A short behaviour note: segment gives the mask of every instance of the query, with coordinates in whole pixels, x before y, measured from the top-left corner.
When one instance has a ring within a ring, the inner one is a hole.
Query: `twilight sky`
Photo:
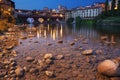
[[[106,0],[11,0],[15,2],[16,8],[17,9],[26,9],[31,10],[35,9],[40,10],[44,8],[45,7],[52,8],[53,9],[58,8],[56,7],[60,4],[66,6],[68,9],[73,8],[79,6],[84,6],[93,4],[95,2],[103,2]]]

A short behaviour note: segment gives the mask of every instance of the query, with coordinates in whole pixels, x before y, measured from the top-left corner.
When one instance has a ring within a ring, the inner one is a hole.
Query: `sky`
[[[58,5],[62,5],[67,7],[69,9],[74,8],[80,6],[86,6],[91,5],[95,2],[105,2],[105,0],[11,0],[15,2],[15,8],[18,9],[24,9],[31,10],[36,9],[37,10],[41,10],[45,7],[48,7],[50,9],[57,9]]]

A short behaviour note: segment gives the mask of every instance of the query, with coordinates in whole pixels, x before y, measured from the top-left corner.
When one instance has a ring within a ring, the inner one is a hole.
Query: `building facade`
[[[100,15],[103,10],[102,7],[96,6],[87,6],[89,7],[84,7],[77,9],[70,10],[65,13],[65,20],[67,20],[69,18],[77,18],[75,17],[79,16],[83,19],[92,19],[99,15],[99,13]]]
[[[14,12],[15,7],[15,3],[13,1],[9,0],[0,0],[0,10],[2,13],[13,14]]]

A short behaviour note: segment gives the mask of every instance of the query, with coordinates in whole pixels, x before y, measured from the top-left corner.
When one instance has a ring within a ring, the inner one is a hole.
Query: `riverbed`
[[[120,47],[120,36],[119,32],[116,32],[106,31],[103,29],[96,28],[93,26],[84,25],[75,27],[75,25],[71,26],[67,26],[66,24],[40,24],[40,25],[36,27],[28,25],[25,29],[20,29],[18,33],[17,34],[18,45],[11,50],[16,50],[16,55],[17,56],[13,57],[17,63],[16,68],[19,66],[20,67],[24,69],[24,75],[21,76],[23,77],[19,77],[15,74],[12,78],[14,78],[20,80],[110,80],[110,77],[104,76],[98,73],[97,70],[97,65],[102,61],[107,59],[111,59],[119,57]],[[49,61],[44,58],[46,54],[52,54],[52,57]],[[84,52],[86,50],[91,50],[91,54],[83,54],[83,50]],[[29,57],[33,59],[33,61],[27,61],[28,56]],[[51,72],[51,76],[46,74],[46,70],[47,71]],[[11,75],[10,78],[11,80]]]

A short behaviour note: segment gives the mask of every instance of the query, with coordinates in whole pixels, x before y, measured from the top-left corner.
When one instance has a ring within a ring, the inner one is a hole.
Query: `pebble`
[[[53,71],[45,71],[45,74],[49,77],[53,77],[54,75]]]
[[[50,53],[44,55],[44,59],[52,59],[53,57],[54,56]]]
[[[111,60],[106,60],[102,61],[101,63],[99,63],[97,68],[99,73],[107,76],[113,76],[115,77],[118,76],[116,77],[120,76],[120,69],[117,67],[120,66],[113,61]]]
[[[59,40],[58,43],[63,43],[63,40]]]
[[[82,54],[87,55],[89,55],[93,53],[93,50],[91,49],[87,49],[89,50],[84,50],[82,53]]]
[[[101,38],[99,39],[103,40],[107,40],[108,37],[106,36],[101,36]]]
[[[64,58],[64,56],[62,55],[57,55],[56,58],[57,59],[59,60]]]
[[[15,61],[9,64],[12,66],[16,66],[17,64]]]
[[[76,44],[73,42],[70,43],[71,47],[72,46]]]
[[[13,56],[17,56],[17,52],[14,50],[12,50],[11,53]]]
[[[120,80],[120,77],[111,77],[111,79],[109,80]]]
[[[36,68],[32,68],[28,71],[31,73],[36,73],[40,71]]]
[[[49,46],[50,46],[53,44],[51,43],[46,44]]]
[[[30,57],[26,57],[26,61],[29,62],[35,61],[34,60],[34,58],[29,56]]]
[[[51,64],[53,61],[50,59],[46,59],[45,62],[47,64]]]
[[[16,68],[15,72],[18,77],[22,77],[24,75],[24,71],[21,67],[17,67],[17,70]]]

